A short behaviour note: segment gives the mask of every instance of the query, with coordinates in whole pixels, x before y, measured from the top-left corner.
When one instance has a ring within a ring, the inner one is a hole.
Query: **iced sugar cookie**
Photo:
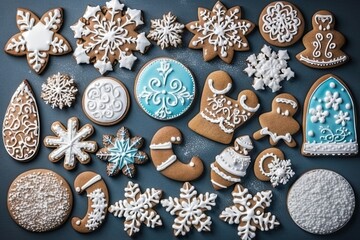
[[[173,59],[167,58],[156,58],[144,65],[137,75],[134,88],[136,99],[141,108],[150,116],[159,120],[169,120],[180,116],[188,110],[192,103],[195,97],[195,83],[194,78],[189,69],[179,62]]]

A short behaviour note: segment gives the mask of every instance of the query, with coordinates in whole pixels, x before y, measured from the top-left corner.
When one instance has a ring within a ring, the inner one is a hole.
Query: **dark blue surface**
[[[145,55],[140,56],[132,71],[117,68],[108,75],[121,80],[129,89],[131,97],[131,107],[126,118],[117,125],[109,127],[95,125],[95,134],[91,137],[101,145],[102,134],[114,134],[123,125],[129,128],[133,135],[142,135],[146,140],[145,148],[148,153],[149,143],[154,133],[161,127],[167,125],[176,125],[184,134],[184,144],[175,148],[176,153],[184,162],[188,162],[193,155],[199,155],[205,163],[205,171],[202,177],[192,183],[199,192],[216,192],[218,195],[216,208],[207,213],[213,218],[212,231],[207,233],[199,233],[194,229],[183,239],[238,239],[236,225],[230,225],[220,220],[218,216],[225,207],[232,204],[231,189],[217,192],[212,188],[210,180],[210,164],[214,159],[226,146],[208,140],[191,131],[187,126],[187,122],[198,112],[203,84],[208,74],[219,69],[227,71],[233,77],[234,85],[230,95],[235,98],[242,89],[251,89],[252,80],[242,71],[246,66],[245,60],[251,53],[258,53],[265,42],[256,28],[248,37],[252,50],[248,52],[237,52],[231,65],[227,65],[218,58],[209,62],[202,61],[202,50],[187,49],[187,45],[193,35],[186,31],[183,38],[183,47],[164,51],[154,44]],[[296,175],[288,185],[273,189],[273,202],[269,210],[276,215],[281,224],[277,229],[266,232],[256,231],[257,239],[354,239],[360,232],[360,215],[358,210],[360,186],[360,157],[330,157],[308,158],[301,156],[299,147],[291,149],[284,144],[278,146],[292,161]],[[0,117],[3,118],[6,108],[13,93],[23,79],[28,79],[36,95],[41,117],[41,139],[48,135],[53,135],[49,128],[56,119],[64,123],[72,116],[79,116],[81,125],[92,122],[82,113],[80,97],[88,84],[100,75],[92,65],[77,65],[71,54],[64,56],[52,56],[45,71],[40,76],[31,71],[26,62],[26,57],[13,57],[0,51]],[[336,171],[345,177],[353,187],[357,198],[355,214],[349,223],[342,229],[334,234],[323,236],[312,235],[298,228],[291,219],[286,208],[286,194],[291,185],[303,172],[315,168],[324,168]],[[15,224],[6,210],[6,198],[8,187],[15,177],[26,170],[36,168],[47,168],[59,173],[72,185],[75,178],[80,172],[88,170],[97,172],[103,176],[109,188],[111,203],[124,198],[124,189],[129,179],[123,175],[116,177],[107,177],[105,172],[106,164],[92,155],[92,162],[87,165],[80,165],[73,171],[65,171],[62,160],[57,164],[49,162],[48,155],[51,150],[41,145],[37,158],[27,163],[19,163],[7,155],[1,139],[0,148],[0,239],[129,239],[123,228],[124,219],[119,219],[110,214],[101,228],[91,234],[83,235],[73,230],[69,220],[56,231],[45,233],[30,233]],[[345,81],[353,93],[358,111],[360,103],[360,52],[359,1],[351,0],[338,1],[334,0],[300,1],[293,1],[303,13],[306,22],[305,33],[311,29],[311,16],[317,11],[323,9],[332,11],[337,19],[335,28],[347,38],[347,43],[342,49],[351,56],[351,61],[338,68],[327,70],[317,70],[306,67],[295,59],[295,55],[304,49],[301,41],[287,48],[291,59],[289,65],[297,76],[288,82],[284,82],[280,92],[288,92],[294,95],[302,105],[307,91],[315,80],[328,73],[333,73]],[[138,70],[149,60],[161,56],[173,57],[184,64],[194,73],[198,91],[193,105],[187,113],[181,117],[164,123],[153,119],[143,112],[137,104],[133,95],[133,85]],[[61,1],[39,0],[0,1],[1,10],[0,19],[0,46],[4,46],[8,39],[18,31],[15,20],[16,8],[21,7],[30,9],[40,16],[50,8],[63,7],[65,16],[63,27],[59,32],[68,39],[74,49],[76,45],[70,26],[82,16],[88,4],[97,5],[105,5],[105,1],[83,1],[65,0]],[[148,32],[150,27],[150,19],[159,18],[165,13],[172,11],[183,24],[197,19],[197,7],[205,7],[211,9],[216,1],[212,0],[181,0],[177,1],[161,0],[130,0],[125,2],[128,7],[140,9],[144,12],[145,25],[139,30]],[[79,93],[74,107],[65,110],[53,109],[40,99],[41,85],[47,77],[58,72],[64,72],[73,76],[79,88]],[[158,173],[151,162],[142,166],[137,166],[137,175],[132,181],[139,183],[143,190],[149,186],[164,190],[163,197],[178,196],[182,183],[170,180]],[[154,229],[142,227],[141,232],[135,235],[135,239],[175,239],[171,226],[174,218],[167,213],[164,208],[158,205],[157,209],[165,226]],[[228,0],[222,2],[229,8],[236,5],[241,5],[244,18],[257,23],[260,12],[270,1],[234,1]],[[270,183],[262,183],[255,178],[252,163],[242,183],[254,194],[258,191],[272,189]],[[71,216],[84,216],[86,209],[87,200],[85,196],[74,194],[74,207]],[[269,111],[274,94],[268,90],[256,93],[262,105],[258,113]],[[258,114],[244,126],[237,130],[235,136],[251,134],[260,128],[257,118]],[[270,147],[266,139],[254,142],[255,148],[251,153],[252,161],[264,149]],[[301,124],[302,108],[295,117]],[[295,136],[296,142],[301,143],[302,137],[300,133]]]

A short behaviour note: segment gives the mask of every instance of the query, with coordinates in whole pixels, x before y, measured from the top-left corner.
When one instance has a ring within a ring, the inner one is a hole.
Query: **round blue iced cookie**
[[[160,120],[169,120],[180,116],[188,110],[194,100],[195,94],[195,83],[194,78],[190,70],[181,63],[173,59],[167,58],[156,58],[145,64],[139,72],[136,78],[134,89],[136,99],[141,108],[149,115],[154,118]]]

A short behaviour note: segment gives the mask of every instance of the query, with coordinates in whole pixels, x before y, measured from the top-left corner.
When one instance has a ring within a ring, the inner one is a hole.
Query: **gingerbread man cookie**
[[[331,68],[339,66],[343,64],[349,60],[349,56],[340,49],[345,43],[345,37],[339,32],[334,29],[335,23],[335,19],[334,15],[330,11],[322,10],[315,13],[312,18],[312,23],[313,29],[303,37],[303,43],[306,49],[299,53],[296,57],[299,61],[309,67],[323,69]]]
[[[229,98],[225,94],[231,90],[232,86],[232,79],[225,71],[215,71],[208,76],[205,82],[201,100],[200,111],[188,124],[189,128],[201,135],[214,141],[226,144],[229,144],[232,140],[235,129],[239,127],[251,118],[259,108],[260,106],[258,99],[254,92],[250,90],[244,90],[239,93],[237,100]]]
[[[276,96],[272,102],[272,111],[270,112],[264,113],[259,116],[259,121],[262,128],[253,134],[253,139],[258,140],[266,136],[269,136],[269,140],[271,145],[276,145],[281,139],[290,147],[295,147],[296,143],[292,136],[299,131],[300,127],[299,123],[292,117],[297,112],[298,108],[298,103],[296,99],[292,95],[285,93]]]

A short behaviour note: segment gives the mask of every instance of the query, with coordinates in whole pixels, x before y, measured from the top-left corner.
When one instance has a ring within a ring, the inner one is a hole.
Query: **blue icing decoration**
[[[355,122],[354,104],[350,94],[347,89],[341,81],[337,80],[334,76],[330,76],[318,85],[310,97],[310,100],[306,110],[305,141],[304,140],[303,152],[317,155],[330,153],[331,154],[350,154],[357,153],[358,149]]]
[[[143,67],[143,68],[138,75],[135,88],[135,93],[138,103],[145,112],[152,117],[159,120],[167,120],[175,118],[183,114],[192,104],[195,94],[195,82],[191,73],[184,65],[177,61],[169,58],[159,58],[153,60]]]

